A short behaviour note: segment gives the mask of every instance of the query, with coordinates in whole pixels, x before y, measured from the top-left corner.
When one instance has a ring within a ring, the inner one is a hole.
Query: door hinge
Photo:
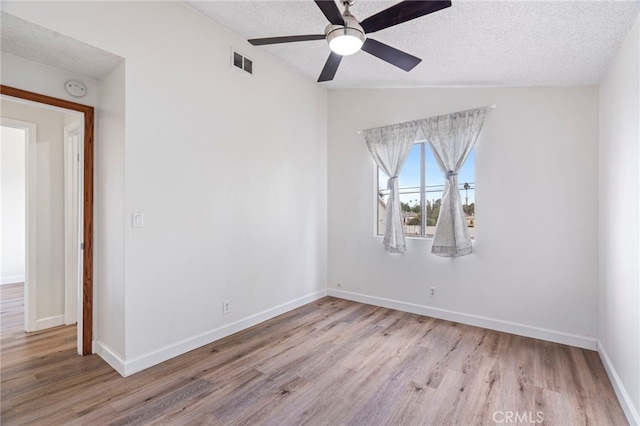
[[[80,249],[83,250],[84,250],[85,246],[84,241],[82,244],[81,242]]]

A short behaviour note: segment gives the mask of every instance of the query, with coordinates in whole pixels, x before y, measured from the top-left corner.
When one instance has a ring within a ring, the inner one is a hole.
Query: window
[[[414,144],[401,172],[398,179],[400,200],[402,204],[403,228],[406,236],[433,238],[441,204],[442,193],[444,188],[444,177],[438,166],[428,143],[422,142]],[[471,238],[474,238],[475,220],[475,181],[474,176],[475,150],[472,150],[464,165],[458,174],[458,183],[466,222]],[[378,168],[378,175],[377,190],[378,198],[376,203],[377,235],[384,235],[386,208],[389,191],[387,187],[388,176]]]

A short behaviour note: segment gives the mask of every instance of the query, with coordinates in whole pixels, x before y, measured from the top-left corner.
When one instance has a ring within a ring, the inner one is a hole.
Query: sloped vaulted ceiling
[[[407,73],[363,52],[344,58],[333,81],[320,84],[330,88],[450,86],[526,86],[593,85],[599,84],[629,30],[640,13],[640,0],[557,1],[553,0],[530,1],[452,0],[452,7],[375,33],[375,39],[424,59],[415,69]],[[185,1],[184,4],[246,39],[271,36],[321,33],[328,22],[312,0],[274,1],[246,0],[242,1]],[[98,79],[114,67],[122,58],[1,12],[2,51]],[[263,49],[315,81],[330,52],[325,40],[314,41],[257,47],[246,44],[234,47],[250,52],[254,49]],[[350,11],[361,20],[396,3],[396,1],[358,0]]]
[[[452,7],[375,33],[375,39],[422,58],[423,62],[408,74],[361,51],[344,58],[334,80],[323,84],[330,88],[379,87],[515,85],[520,86],[579,85],[599,84],[640,10],[640,1],[506,1],[452,0]],[[312,0],[289,1],[184,1],[187,5],[246,39],[273,36],[321,33],[328,22]],[[316,80],[329,54],[329,47],[323,40],[260,47],[294,68]],[[361,20],[396,3],[392,1],[358,0],[351,8],[352,15]]]

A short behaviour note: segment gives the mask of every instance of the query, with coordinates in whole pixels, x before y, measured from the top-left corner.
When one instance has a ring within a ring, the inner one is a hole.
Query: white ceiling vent
[[[242,54],[238,52],[231,48],[231,64],[234,68],[242,70],[250,74],[253,74],[253,61]]]

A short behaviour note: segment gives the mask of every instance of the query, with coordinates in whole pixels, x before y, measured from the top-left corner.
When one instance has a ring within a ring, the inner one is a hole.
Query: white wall
[[[37,167],[36,226],[37,230],[36,257],[37,294],[36,299],[36,321],[49,325],[63,323],[64,309],[64,142],[63,130],[65,121],[65,113],[5,100],[1,101],[2,117],[36,123],[37,127],[37,141],[36,145]]]
[[[25,206],[25,135],[24,130],[7,127],[2,127],[0,151],[1,212],[0,269],[0,284],[7,284],[24,282],[25,276],[25,221],[26,217]]]
[[[326,91],[311,80],[286,67],[265,53],[177,2],[55,3],[3,2],[4,11],[118,55],[126,59],[125,81],[124,208],[124,346],[124,354],[101,354],[122,372],[130,373],[325,294],[326,290]],[[234,46],[255,60],[253,77],[230,66],[230,48]],[[144,211],[145,228],[130,229],[130,214],[135,211]],[[232,313],[222,315],[222,301],[232,300]],[[108,214],[123,214],[115,209]]]
[[[125,218],[124,196],[125,192],[124,171],[125,127],[125,63],[123,62],[99,82],[99,100],[96,113],[97,127],[95,150],[95,196],[96,227],[94,246],[96,257],[101,260],[96,264],[95,309],[95,340],[99,341],[101,346],[107,348],[119,358],[124,359],[125,347],[125,282],[124,269],[125,257],[124,240]]]
[[[598,114],[598,90],[593,87],[579,88],[487,88],[340,90],[330,92],[328,153],[329,293],[430,315],[580,346],[595,348],[597,332]],[[476,148],[476,237],[473,255],[452,259],[430,255],[431,239],[408,239],[408,253],[398,255],[385,252],[380,237],[374,235],[374,165],[359,130],[497,103],[487,121]],[[428,288],[437,287],[435,299],[430,298]]]
[[[626,39],[600,88],[600,273],[599,302],[600,350],[628,419],[633,424],[640,424],[640,205],[640,195],[638,191],[640,174],[640,20],[636,22]]]

